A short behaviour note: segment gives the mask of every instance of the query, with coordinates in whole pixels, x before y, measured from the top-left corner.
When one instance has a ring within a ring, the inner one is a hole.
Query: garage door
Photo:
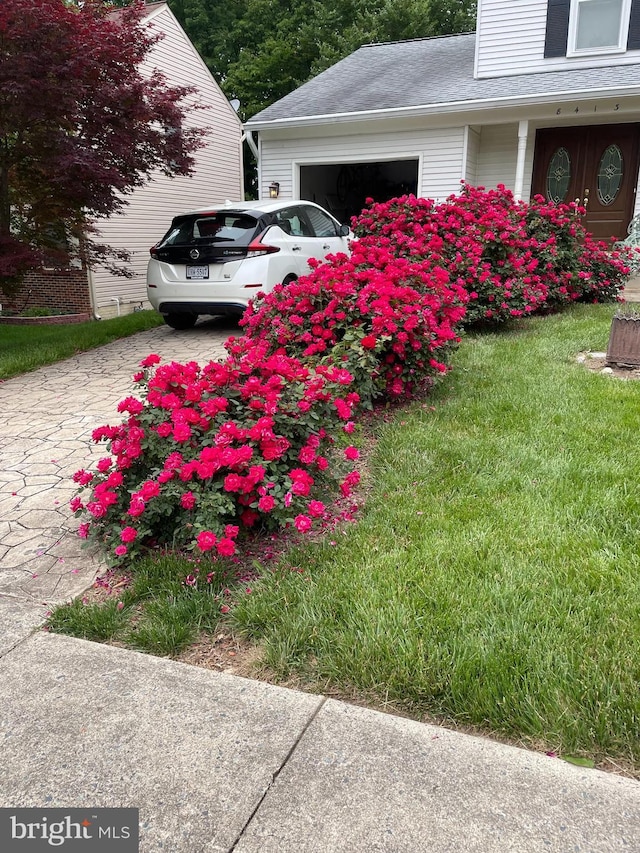
[[[385,201],[395,197],[409,193],[417,194],[418,178],[418,159],[407,160],[300,166],[300,198],[314,201],[327,209],[342,222],[348,221],[351,217],[360,213],[367,198],[372,198],[376,201]]]

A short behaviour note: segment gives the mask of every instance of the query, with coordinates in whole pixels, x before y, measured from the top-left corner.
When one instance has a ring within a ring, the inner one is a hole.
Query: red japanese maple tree
[[[1,0],[0,5],[0,288],[7,293],[18,283],[25,270],[46,261],[50,264],[64,263],[69,239],[75,241],[88,265],[100,260],[115,264],[123,255],[91,239],[92,223],[123,208],[127,195],[158,171],[168,175],[187,175],[193,170],[193,152],[203,144],[203,130],[184,126],[189,111],[199,108],[192,88],[170,86],[162,73],[140,69],[161,35],[143,23],[144,2],[117,10],[97,0],[87,0],[79,6],[62,0]]]

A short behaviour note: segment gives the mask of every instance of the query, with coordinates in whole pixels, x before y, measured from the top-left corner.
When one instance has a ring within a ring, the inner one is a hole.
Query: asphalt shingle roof
[[[547,94],[640,86],[640,64],[546,72],[484,79],[473,79],[476,33],[363,46],[347,57],[256,115],[248,123],[287,120],[305,117],[358,113],[379,110],[524,97]]]

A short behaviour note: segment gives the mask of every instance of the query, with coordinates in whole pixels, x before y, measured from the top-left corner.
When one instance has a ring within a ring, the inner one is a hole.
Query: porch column
[[[525,161],[527,145],[528,129],[528,120],[521,120],[518,126],[518,142],[517,159],[515,180],[514,193],[515,200],[519,201],[522,199],[524,179]]]

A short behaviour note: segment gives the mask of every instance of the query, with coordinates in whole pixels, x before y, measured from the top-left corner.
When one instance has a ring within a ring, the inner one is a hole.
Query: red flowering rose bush
[[[451,279],[469,292],[469,300],[464,322],[469,324],[479,320],[499,321],[531,314],[545,302],[547,288],[534,273],[538,264],[532,250],[524,219],[524,206],[514,202],[513,197],[504,187],[489,191],[464,184],[460,194],[451,196],[441,204],[409,196],[386,203],[370,205],[354,223],[356,233],[366,242],[386,240],[391,250],[416,261],[436,257]]]
[[[344,496],[357,484],[358,471],[344,472],[328,455],[336,435],[352,429],[352,416],[360,398],[353,388],[353,377],[345,370],[320,365],[313,369],[283,354],[268,354],[264,345],[255,344],[239,358],[200,366],[195,363],[158,365],[160,358],[153,355],[142,361],[143,370],[134,376],[140,395],[125,398],[117,409],[127,418],[120,425],[99,427],[92,435],[95,442],[105,442],[108,454],[98,462],[96,472],[80,471],[73,476],[80,488],[71,505],[75,513],[89,519],[80,526],[80,535],[105,545],[115,564],[149,546],[190,549],[216,556],[233,556],[241,530],[260,524],[266,529],[291,525],[304,532],[325,512],[316,490],[329,478],[338,479]]]
[[[75,513],[86,517],[79,534],[105,544],[116,564],[150,546],[187,549],[220,557],[232,557],[243,529],[293,527],[304,533],[326,514],[319,490],[333,480],[347,497],[360,476],[355,469],[344,475],[332,448],[341,431],[353,432],[355,415],[382,398],[402,399],[446,372],[462,323],[518,317],[580,299],[599,301],[616,299],[628,270],[624,255],[592,240],[584,231],[577,206],[551,205],[538,198],[528,205],[516,201],[504,187],[489,191],[464,185],[461,193],[440,203],[408,196],[368,207],[354,224],[360,238],[352,244],[352,256],[336,255],[314,265],[310,274],[257,299],[245,312],[243,337],[227,341],[228,359],[221,362],[158,365],[158,356],[148,356],[136,378],[140,395],[123,400],[119,407],[124,423],[95,430],[94,441],[106,443],[107,453],[94,472],[80,471],[74,476],[81,490],[71,503]],[[358,450],[348,446],[341,462],[355,462]]]
[[[270,352],[296,356],[308,363],[325,363],[346,370],[352,375],[363,405],[369,408],[375,399],[385,396],[396,398],[413,393],[417,386],[446,371],[451,351],[459,343],[458,329],[468,297],[463,288],[450,282],[448,272],[433,258],[415,262],[405,257],[396,257],[389,248],[372,242],[358,241],[353,244],[351,256],[339,255],[330,257],[325,263],[315,264],[311,274],[287,285],[279,286],[248,307],[243,320],[244,337],[229,340],[226,347],[235,358],[259,342],[266,343]]]
[[[538,271],[547,283],[548,289],[547,306],[556,307],[576,301],[607,302],[616,301],[630,272],[631,249],[614,248],[611,243],[595,240],[585,229],[581,221],[586,209],[576,203],[566,204],[555,204],[547,201],[541,196],[534,196],[527,208],[526,218],[528,231],[535,242],[539,264]]]
[[[616,299],[628,271],[620,256],[590,238],[580,221],[581,209],[575,205],[555,205],[536,199],[530,204],[515,201],[511,192],[501,185],[493,191],[464,184],[460,194],[451,196],[443,203],[407,196],[381,204],[371,204],[354,222],[355,233],[365,242],[383,244],[389,251],[417,262],[435,257],[453,281],[467,289],[469,296],[465,324],[481,321],[495,322],[527,315],[579,299],[608,301]]]

